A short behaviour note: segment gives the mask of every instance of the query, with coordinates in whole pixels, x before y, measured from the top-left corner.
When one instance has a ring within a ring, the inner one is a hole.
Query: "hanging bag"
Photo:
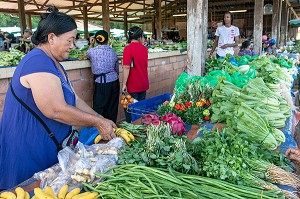
[[[60,144],[54,135],[46,124],[39,115],[35,112],[18,97],[17,96],[14,91],[12,85],[12,81],[10,84],[10,88],[13,95],[19,103],[29,111],[42,125],[45,129],[49,136],[52,140],[56,146],[58,152],[67,146],[70,146],[74,148],[78,141],[78,131],[71,128],[69,134]]]

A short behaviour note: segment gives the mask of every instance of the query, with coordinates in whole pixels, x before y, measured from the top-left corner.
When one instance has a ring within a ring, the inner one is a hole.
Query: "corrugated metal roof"
[[[86,5],[88,12],[88,17],[93,19],[97,19],[101,20],[102,16],[102,0],[45,0],[24,0],[25,9],[25,13],[35,15],[45,12],[47,6],[53,5],[57,7],[61,12],[64,12],[79,19],[84,17],[82,12],[83,6]],[[143,16],[144,21],[147,17],[151,19],[150,15],[154,16],[154,0],[109,0],[109,5],[110,15],[113,20],[124,20],[124,11],[127,10],[128,18],[132,18],[138,16]],[[18,0],[0,0],[0,13],[18,13]],[[177,1],[175,0],[162,0],[162,7],[173,4]]]

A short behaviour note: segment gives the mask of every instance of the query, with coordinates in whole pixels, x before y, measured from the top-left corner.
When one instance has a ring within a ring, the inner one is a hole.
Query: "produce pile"
[[[192,142],[183,136],[179,136],[171,134],[171,125],[161,122],[157,125],[151,124],[147,126],[146,137],[135,140],[131,142],[131,146],[125,146],[120,149],[118,153],[118,166],[112,167],[111,172],[107,174],[103,173],[95,175],[105,180],[96,184],[83,183],[88,190],[97,191],[102,198],[119,198],[175,197],[186,198],[216,197],[231,198],[239,197],[242,198],[257,198],[258,194],[262,198],[281,198],[291,193],[285,193],[275,185],[280,184],[290,186],[298,189],[300,185],[299,178],[291,173],[292,168],[290,163],[283,155],[276,151],[265,150],[256,145],[246,134],[240,133],[229,128],[225,128],[220,132],[216,132],[206,131],[202,137],[195,138]]]
[[[25,55],[26,54],[16,49],[12,48],[11,52],[5,51],[0,52],[0,66],[16,66]]]

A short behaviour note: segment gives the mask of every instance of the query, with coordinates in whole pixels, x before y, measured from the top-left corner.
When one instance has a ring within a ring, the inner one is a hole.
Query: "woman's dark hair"
[[[233,23],[233,17],[232,13],[231,13],[228,11],[226,11],[223,16],[223,20],[221,21],[223,21],[223,25],[225,25],[225,23],[224,18],[226,14],[229,14],[231,19],[231,26]]]
[[[247,40],[242,43],[241,50],[245,50],[245,49],[252,44],[249,42],[251,41]]]
[[[101,31],[97,31],[95,35],[95,39],[98,44],[103,45],[108,43],[108,33],[104,30],[99,30]]]
[[[138,40],[140,38],[142,38],[144,34],[143,35],[143,31],[140,27],[134,26],[130,28],[128,32],[128,38],[129,36],[128,43],[130,43],[133,39]]]
[[[46,43],[48,40],[48,36],[51,32],[58,36],[67,32],[68,32],[78,28],[77,27],[75,20],[66,14],[64,13],[59,12],[57,8],[53,6],[52,6],[48,8],[46,12],[41,15],[41,19],[36,30],[31,38],[33,43],[36,45],[38,45],[42,43]]]

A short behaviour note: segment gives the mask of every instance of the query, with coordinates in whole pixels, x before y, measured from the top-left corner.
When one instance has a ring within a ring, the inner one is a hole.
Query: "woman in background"
[[[123,53],[123,78],[122,91],[127,91],[135,99],[139,101],[146,99],[146,92],[149,88],[148,69],[148,52],[147,48],[143,45],[144,43],[144,35],[142,29],[136,26],[129,28],[129,38],[128,43],[130,44],[126,46]],[[126,108],[125,110],[126,122],[131,122],[131,115]]]
[[[238,52],[238,56],[242,56],[246,54],[251,55],[249,56],[254,56],[255,53],[254,52],[251,48],[251,44],[250,41],[246,40],[248,41],[245,41],[243,42],[239,53]]]
[[[99,114],[106,118],[116,122],[117,118],[118,111],[119,97],[120,88],[119,79],[119,69],[118,58],[116,52],[108,45],[108,34],[105,30],[100,30],[92,37],[90,37],[90,45],[89,49],[86,54],[90,58],[91,64],[91,68],[94,75],[95,85],[93,101],[93,109]],[[98,46],[94,47],[96,41]]]

